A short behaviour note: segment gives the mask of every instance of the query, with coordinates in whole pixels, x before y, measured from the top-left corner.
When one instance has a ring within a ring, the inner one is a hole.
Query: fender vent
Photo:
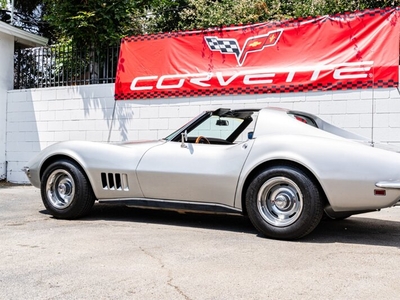
[[[127,174],[113,173],[101,173],[101,177],[102,185],[104,190],[112,190],[129,191],[128,181]]]

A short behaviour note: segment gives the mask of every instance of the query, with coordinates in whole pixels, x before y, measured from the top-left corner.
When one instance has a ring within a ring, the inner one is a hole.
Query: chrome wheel
[[[70,173],[65,170],[61,169],[55,169],[49,176],[46,183],[46,196],[49,201],[54,208],[61,210],[66,208],[70,206],[73,201],[75,194],[75,183],[73,178]]]
[[[299,187],[295,182],[285,177],[274,177],[265,182],[261,187],[257,195],[257,205],[258,211],[263,219],[268,223],[274,226],[283,227],[291,225],[300,217],[303,207],[303,196]]]
[[[95,196],[91,187],[90,183],[80,165],[73,161],[66,158],[60,158],[47,166],[43,173],[41,181],[41,197],[44,205],[51,215],[52,214],[55,218],[70,219],[75,219],[87,215],[95,202]]]
[[[292,240],[300,238],[310,233],[319,223],[322,217],[323,211],[323,203],[319,188],[311,178],[304,171],[292,166],[273,166],[261,172],[255,176],[249,185],[246,194],[246,209],[251,222],[262,234],[268,237],[287,240]]]

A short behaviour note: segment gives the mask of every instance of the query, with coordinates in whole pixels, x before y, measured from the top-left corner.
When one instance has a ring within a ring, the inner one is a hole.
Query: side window
[[[206,120],[201,124],[195,128],[195,129],[188,133],[188,137],[193,137],[204,136],[208,138],[213,138],[226,140],[240,125],[243,121],[242,119],[225,117],[212,116]]]
[[[235,142],[239,143],[240,142],[244,142],[248,140],[249,139],[253,138],[253,136],[258,115],[258,111],[256,114],[255,112],[252,116],[253,121],[248,125],[240,135],[236,138]]]

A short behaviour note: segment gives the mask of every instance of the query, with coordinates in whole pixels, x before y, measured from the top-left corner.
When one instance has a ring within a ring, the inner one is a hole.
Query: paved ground
[[[0,192],[0,299],[400,299],[400,208],[387,209],[381,212],[355,216],[343,221],[325,221],[308,237],[296,242],[286,242],[261,238],[246,219],[237,217],[198,215],[135,209],[116,206],[96,205],[88,218],[75,221],[56,220],[46,213],[40,199],[39,191],[29,186],[2,186]]]

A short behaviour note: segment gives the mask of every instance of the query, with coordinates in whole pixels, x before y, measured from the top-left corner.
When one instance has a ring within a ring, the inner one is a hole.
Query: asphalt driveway
[[[304,239],[294,242],[279,241],[261,238],[246,218],[227,216],[199,215],[136,209],[119,206],[95,205],[91,215],[83,219],[72,221],[54,219],[46,212],[41,202],[39,190],[29,186],[3,186],[0,191],[0,299],[398,299],[400,295],[400,207],[352,217],[342,221],[323,221],[315,231]]]

